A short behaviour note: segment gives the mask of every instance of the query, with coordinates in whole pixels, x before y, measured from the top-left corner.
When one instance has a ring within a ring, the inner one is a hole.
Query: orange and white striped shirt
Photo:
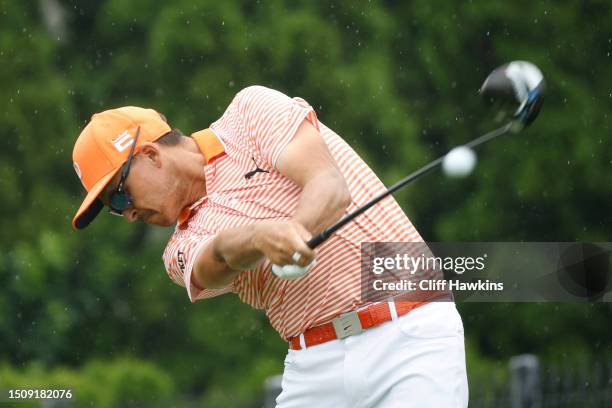
[[[297,335],[309,327],[328,322],[339,314],[362,306],[360,291],[360,249],[362,242],[423,242],[421,237],[392,196],[387,198],[337,232],[317,249],[316,265],[305,276],[297,280],[281,280],[271,272],[271,263],[267,260],[256,268],[239,273],[230,285],[222,289],[198,290],[191,282],[191,274],[198,251],[213,239],[218,232],[228,228],[243,226],[262,220],[281,220],[291,218],[298,204],[302,188],[275,170],[275,164],[282,151],[292,139],[303,120],[307,119],[320,131],[330,151],[346,180],[352,198],[347,213],[355,210],[386,189],[374,173],[343,139],[319,121],[312,107],[301,98],[290,98],[280,92],[260,86],[252,86],[239,91],[221,118],[211,125],[210,129],[221,143],[217,152],[203,151],[208,163],[204,166],[207,195],[191,206],[188,218],[179,223],[164,252],[163,258],[168,274],[175,283],[186,287],[191,302],[231,292],[236,293],[241,300],[256,308],[265,310],[272,325],[284,339]],[[258,172],[248,179],[244,176],[258,167],[268,172]]]

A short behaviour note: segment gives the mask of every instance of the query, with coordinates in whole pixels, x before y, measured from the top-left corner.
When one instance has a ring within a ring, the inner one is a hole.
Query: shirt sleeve
[[[268,166],[275,168],[278,159],[283,150],[293,138],[298,128],[304,119],[308,119],[318,130],[319,128],[317,117],[312,107],[302,98],[291,98],[281,92],[261,86],[252,86],[242,90],[237,96],[237,100],[242,121],[250,139],[261,153]]]
[[[177,284],[186,288],[190,300],[193,304],[198,300],[214,297],[223,294],[233,292],[233,283],[221,289],[213,289],[199,288],[194,285],[192,281],[192,273],[195,261],[202,248],[213,240],[214,235],[204,234],[197,234],[191,231],[182,231],[177,229],[164,250],[163,259],[167,272],[172,281]]]

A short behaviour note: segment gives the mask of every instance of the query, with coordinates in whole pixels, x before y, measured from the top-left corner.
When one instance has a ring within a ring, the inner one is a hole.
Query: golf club
[[[510,119],[506,124],[479,137],[464,145],[469,148],[474,148],[491,140],[510,132],[517,133],[532,123],[538,114],[542,104],[546,85],[542,73],[534,64],[524,61],[514,61],[503,65],[494,70],[485,80],[479,91],[480,95],[489,103],[502,108],[498,113],[498,120],[502,120],[511,115]],[[309,240],[307,244],[311,249],[315,248],[348,223],[388,196],[439,166],[444,160],[444,155],[427,164],[390,187],[384,192],[351,213],[346,215],[337,222]],[[285,279],[294,279],[303,275],[308,267],[302,267],[298,265],[273,265],[272,270],[274,274]],[[300,255],[296,253],[293,258],[297,263]],[[504,109],[510,106],[510,110]]]

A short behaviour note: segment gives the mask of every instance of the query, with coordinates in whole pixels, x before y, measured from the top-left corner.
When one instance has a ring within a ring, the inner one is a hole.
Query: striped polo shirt
[[[348,185],[352,200],[346,210],[350,213],[387,189],[367,165],[340,136],[319,121],[312,107],[301,98],[291,98],[280,92],[261,86],[251,86],[238,93],[220,119],[212,124],[208,131],[213,140],[208,146],[196,139],[207,160],[204,168],[207,194],[186,210],[167,245],[163,257],[168,274],[175,283],[186,287],[191,302],[227,293],[235,293],[244,302],[255,308],[265,310],[271,324],[285,340],[310,327],[328,322],[339,314],[363,305],[360,294],[360,246],[362,242],[423,242],[421,237],[392,196],[387,198],[337,232],[317,249],[316,265],[303,277],[296,280],[283,280],[273,275],[269,259],[253,269],[240,272],[230,285],[222,289],[199,289],[192,284],[191,274],[198,252],[213,239],[218,232],[228,228],[244,226],[263,220],[286,220],[292,217],[300,199],[301,187],[275,170],[276,163],[283,150],[292,139],[301,123],[307,119],[319,130]]]

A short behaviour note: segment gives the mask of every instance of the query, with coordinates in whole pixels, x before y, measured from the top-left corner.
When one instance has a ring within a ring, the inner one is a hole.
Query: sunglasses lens
[[[131,146],[127,160],[122,167],[120,180],[117,189],[110,197],[109,208],[110,213],[114,215],[122,216],[124,211],[132,204],[131,196],[125,191],[124,184],[128,176],[132,159],[134,155],[134,151],[140,131],[140,127],[139,126]]]
[[[123,211],[127,209],[131,204],[131,199],[127,193],[124,192],[120,193],[116,193],[111,196],[109,205],[111,213],[117,215],[122,215]]]

